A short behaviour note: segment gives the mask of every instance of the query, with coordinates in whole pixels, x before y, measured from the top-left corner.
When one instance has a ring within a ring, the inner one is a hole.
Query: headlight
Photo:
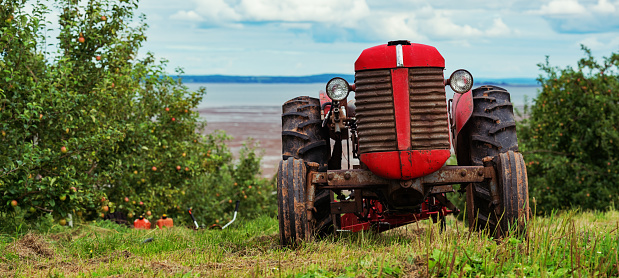
[[[327,83],[326,88],[327,95],[333,100],[338,101],[345,99],[348,96],[349,92],[349,85],[348,83],[345,79],[338,77],[332,79]]]
[[[453,72],[449,78],[450,84],[451,89],[457,93],[463,94],[467,92],[472,89],[473,83],[473,77],[469,71],[462,69],[460,69]]]

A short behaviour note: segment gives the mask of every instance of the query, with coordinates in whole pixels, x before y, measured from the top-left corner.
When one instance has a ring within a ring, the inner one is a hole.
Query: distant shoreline
[[[319,75],[295,76],[245,76],[223,75],[185,75],[179,76],[184,83],[226,83],[249,84],[298,84],[321,83],[325,83],[334,77],[341,77],[345,79],[350,83],[354,83],[354,75],[346,74],[317,74]],[[535,78],[479,78],[474,80],[475,86],[486,85],[508,86],[529,87],[533,87],[540,86],[538,82]],[[178,79],[179,77],[172,77]]]

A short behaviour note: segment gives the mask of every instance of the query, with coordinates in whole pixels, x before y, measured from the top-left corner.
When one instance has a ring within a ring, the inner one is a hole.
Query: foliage
[[[94,0],[82,5],[70,0],[57,1],[60,28],[54,52],[47,51],[48,41],[56,42],[46,36],[50,23],[44,20],[51,10],[41,3],[27,9],[25,0],[6,0],[0,8],[0,189],[0,218],[23,218],[26,224],[49,213],[61,224],[71,214],[74,221],[90,220],[118,210],[128,214],[129,218],[143,214],[158,218],[164,212],[182,222],[189,222],[185,207],[201,205],[211,199],[214,187],[226,188],[220,199],[247,198],[254,213],[261,213],[265,195],[271,191],[267,181],[258,178],[260,159],[249,146],[237,166],[220,135],[199,135],[204,125],[195,109],[206,93],[204,88],[192,93],[179,81],[167,75],[164,62],[158,63],[150,52],[141,59],[136,58],[141,45],[146,39],[144,33],[147,27],[143,17],[133,21],[137,0]],[[199,215],[204,223],[225,217],[221,212],[213,209],[217,205],[209,203],[208,210]],[[261,184],[253,192],[242,195],[232,189],[235,183],[248,186]]]
[[[538,65],[545,74],[538,78],[543,88],[530,110],[530,117],[519,124],[518,131],[520,150],[524,153],[528,171],[530,196],[535,198],[538,212],[547,213],[555,209],[567,209],[571,207],[604,210],[619,201],[619,188],[616,183],[619,178],[619,83],[619,54],[614,53],[602,62],[595,61],[590,50],[583,46],[585,57],[579,60],[577,68],[567,67],[563,69],[551,66],[547,60],[545,64]]]

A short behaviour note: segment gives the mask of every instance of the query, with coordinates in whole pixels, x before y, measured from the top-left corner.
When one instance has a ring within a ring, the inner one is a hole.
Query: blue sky
[[[187,74],[265,75],[293,76],[326,73],[352,74],[354,62],[363,49],[392,40],[404,39],[437,47],[446,59],[447,73],[461,67],[470,70],[474,76],[489,78],[512,77],[537,77],[540,73],[536,65],[549,55],[551,64],[560,66],[573,65],[582,55],[580,44],[588,45],[596,56],[608,56],[611,52],[619,50],[619,0],[553,0],[531,1],[508,0],[500,1],[465,0],[456,1],[376,0],[192,0],[180,1],[158,0],[142,0],[138,12],[145,13],[149,27],[147,32],[148,40],[142,51],[153,51],[157,57],[169,60],[170,71],[181,66]]]

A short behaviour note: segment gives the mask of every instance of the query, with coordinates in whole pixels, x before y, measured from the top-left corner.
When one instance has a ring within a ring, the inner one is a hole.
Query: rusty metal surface
[[[410,104],[411,126],[411,148],[415,150],[446,149],[450,148],[446,99],[443,72],[443,68],[409,68],[409,75]]]
[[[452,185],[442,185],[438,186],[434,186],[430,192],[430,194],[446,193],[450,192],[454,192],[456,190],[454,190]],[[452,209],[451,207],[450,209]]]
[[[429,175],[420,178],[423,184],[430,185],[440,185],[457,183],[476,182],[482,182],[486,178],[483,166],[445,166],[437,171]]]
[[[313,172],[309,175],[311,183],[324,185],[327,184],[329,186],[321,186],[321,188],[359,188],[388,185],[393,183],[393,181],[379,177],[368,170],[356,169],[348,170],[332,170],[325,172]],[[458,183],[481,182],[492,176],[487,176],[484,166],[445,166],[437,171],[429,175],[419,178],[397,183],[406,188],[413,187],[418,188],[420,184],[427,185],[442,185]]]
[[[392,87],[390,69],[385,70],[372,70],[356,72],[355,76],[356,82],[355,100],[358,136],[359,140],[359,153],[386,151],[397,150],[397,144]]]
[[[337,187],[344,187],[357,188],[367,186],[388,185],[390,181],[375,175],[371,171],[359,169],[352,169],[348,170],[331,170],[326,172],[317,172],[312,175],[311,183],[326,184]]]

